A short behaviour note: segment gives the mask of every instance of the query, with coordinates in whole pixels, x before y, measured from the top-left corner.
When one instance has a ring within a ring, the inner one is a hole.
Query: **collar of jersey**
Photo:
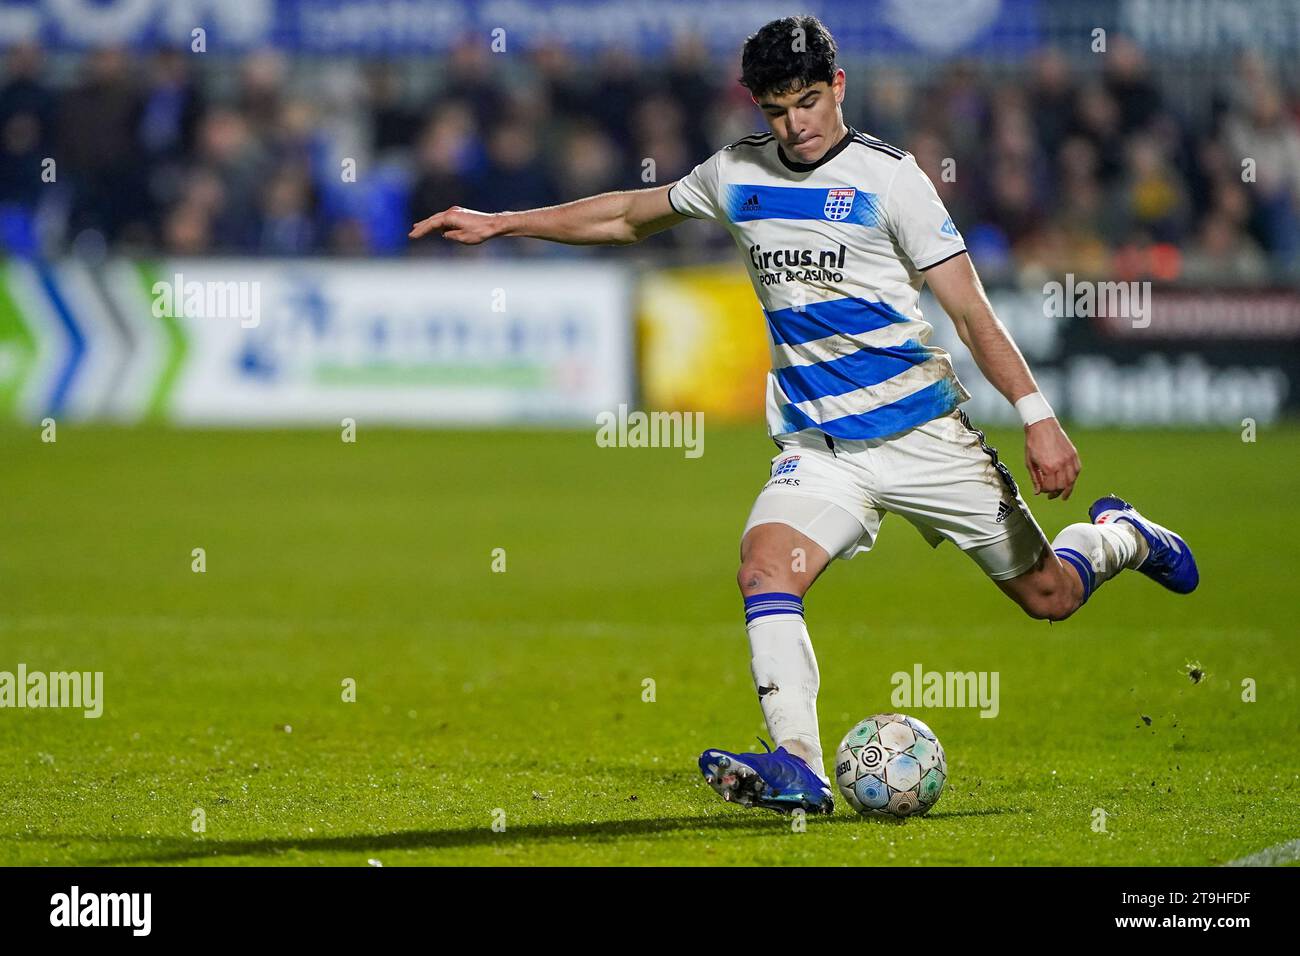
[[[849,145],[856,133],[852,127],[846,124],[846,134],[818,160],[811,163],[801,163],[790,160],[784,153],[778,143],[777,149],[778,157],[782,164],[789,170],[800,173],[813,171],[833,159]]]

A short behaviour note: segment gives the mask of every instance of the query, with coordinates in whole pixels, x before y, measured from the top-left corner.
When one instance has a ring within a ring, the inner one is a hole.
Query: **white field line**
[[[1230,867],[1257,867],[1280,866],[1295,862],[1300,859],[1300,839],[1294,839],[1265,849],[1222,865]]]

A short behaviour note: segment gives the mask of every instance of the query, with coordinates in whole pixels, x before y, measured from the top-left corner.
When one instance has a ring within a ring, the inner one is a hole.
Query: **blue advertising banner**
[[[145,48],[163,45],[191,47],[195,29],[202,29],[207,52],[235,52],[268,45],[306,53],[416,54],[442,52],[467,36],[503,44],[506,50],[556,42],[579,51],[617,47],[652,55],[688,35],[714,51],[734,53],[746,37],[765,22],[797,11],[819,15],[848,54],[917,52],[935,55],[966,53],[1026,54],[1041,42],[1040,0],[807,0],[792,7],[788,0],[657,0],[653,4],[638,0],[1,0],[0,5],[0,47],[35,38],[52,49],[82,49],[104,45]]]

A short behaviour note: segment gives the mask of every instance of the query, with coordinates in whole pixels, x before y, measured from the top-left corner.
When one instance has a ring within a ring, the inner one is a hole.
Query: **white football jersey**
[[[931,183],[910,154],[849,128],[847,135],[814,164],[788,160],[771,133],[754,134],[720,150],[669,189],[669,201],[679,214],[717,221],[727,228],[740,248],[767,321],[772,360],[767,386],[767,428],[773,437],[812,428],[842,439],[870,439],[896,434],[947,413],[970,397],[956,376],[946,351],[928,345],[932,330],[918,309],[924,271],[965,251],[964,242]]]

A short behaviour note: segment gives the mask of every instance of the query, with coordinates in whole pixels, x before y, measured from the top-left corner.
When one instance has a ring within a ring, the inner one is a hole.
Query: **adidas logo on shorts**
[[[1000,501],[999,504],[996,515],[996,523],[1002,524],[1011,513],[1011,506],[1004,501]]]

